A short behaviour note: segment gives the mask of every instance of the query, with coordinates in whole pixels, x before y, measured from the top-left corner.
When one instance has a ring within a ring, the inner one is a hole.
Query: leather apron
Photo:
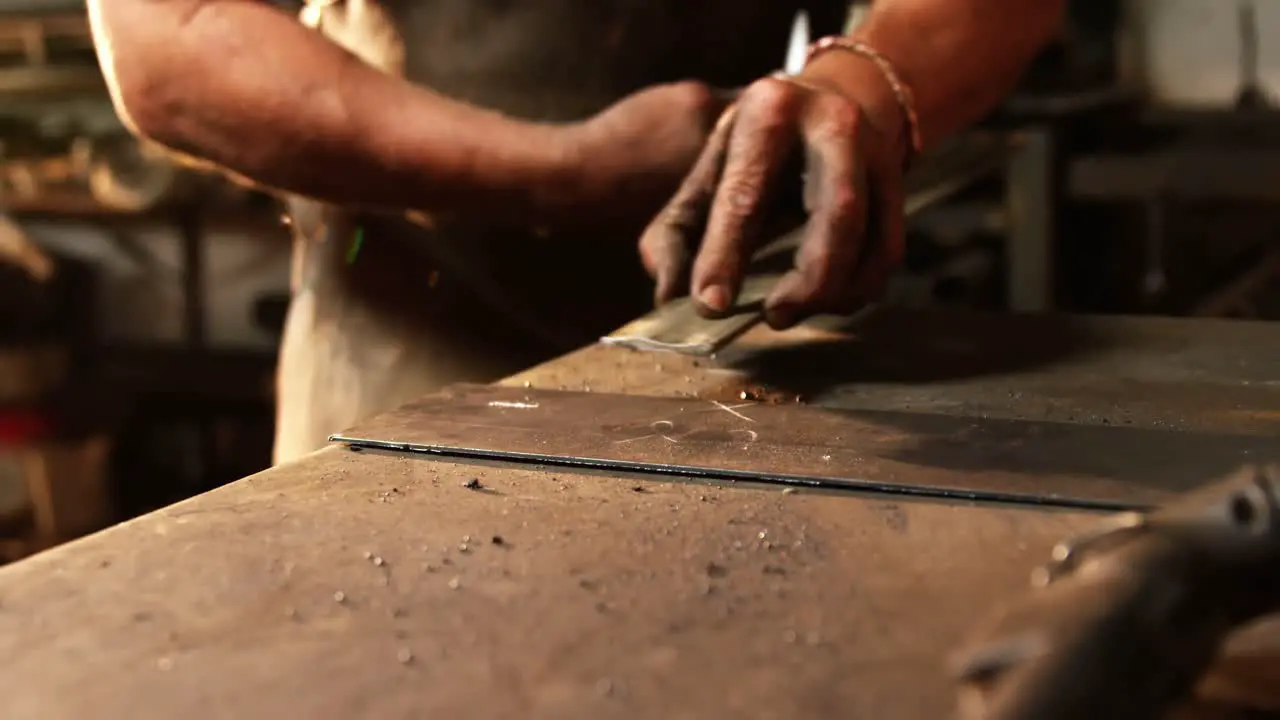
[[[281,348],[275,457],[278,464],[322,447],[328,435],[453,382],[489,382],[589,343],[649,308],[652,287],[640,268],[633,237],[540,237],[536,233],[454,225],[429,229],[400,217],[374,217],[295,198],[289,201],[295,237],[293,296]],[[319,0],[303,10],[303,20],[362,59],[385,72],[398,73],[452,97],[526,119],[567,122],[586,118],[631,92],[654,83],[697,77],[720,87],[738,87],[781,66],[796,6],[808,3],[814,33],[838,32],[844,20],[846,4],[837,0],[459,0]]]

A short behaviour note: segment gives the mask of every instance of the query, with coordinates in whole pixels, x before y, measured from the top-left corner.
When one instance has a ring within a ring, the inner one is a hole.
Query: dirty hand
[[[771,77],[757,81],[742,92],[736,104],[723,114],[699,159],[665,209],[651,223],[640,240],[641,260],[657,284],[656,299],[660,304],[689,292],[705,315],[716,316],[732,309],[751,255],[766,240],[767,225],[788,191],[801,192],[808,219],[793,268],[782,277],[765,302],[765,320],[775,328],[786,328],[816,313],[850,313],[880,295],[889,272],[903,255],[902,167],[905,155],[891,114],[878,109],[876,118],[859,96],[863,88],[880,80],[863,74],[859,82],[848,82],[855,72],[828,72],[842,81],[834,82],[808,73],[792,78]],[[822,59],[824,67],[866,62],[849,54],[831,53]],[[883,86],[874,88],[883,97]]]
[[[633,93],[585,121],[570,127],[572,165],[576,170],[570,210],[576,221],[608,223],[614,230],[638,232],[672,194],[698,158],[718,117],[732,100],[732,95],[696,82],[680,82],[654,86]]]

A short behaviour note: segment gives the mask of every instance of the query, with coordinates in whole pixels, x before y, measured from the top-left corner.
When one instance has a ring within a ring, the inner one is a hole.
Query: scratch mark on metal
[[[615,444],[626,444],[649,438],[656,436],[652,433],[647,435],[631,438],[615,441]]]
[[[537,409],[540,405],[536,402],[524,402],[502,401],[492,401],[488,403],[488,407],[518,409]]]
[[[675,424],[669,420],[657,420],[650,424],[651,433],[641,436],[615,441],[615,445],[626,444],[655,437],[660,437],[666,441],[673,444],[679,444],[679,439],[668,434],[675,430]]]
[[[738,412],[738,408],[749,407],[751,403],[745,403],[733,406],[729,406],[719,401],[712,401],[712,404],[716,407],[736,417],[748,422],[755,422],[755,420]]]

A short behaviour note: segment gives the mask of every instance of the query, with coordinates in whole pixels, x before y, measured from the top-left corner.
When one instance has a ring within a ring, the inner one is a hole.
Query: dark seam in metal
[[[328,441],[342,443],[355,450],[371,449],[447,458],[496,460],[523,465],[531,464],[621,471],[662,476],[682,476],[708,480],[757,482],[764,484],[855,492],[872,492],[890,495],[969,501],[1006,505],[1015,505],[1109,512],[1148,511],[1152,506],[1118,502],[1049,497],[1029,494],[955,490],[944,488],[788,474],[760,473],[739,470],[706,468],[693,466],[553,455],[383,441],[333,435]]]

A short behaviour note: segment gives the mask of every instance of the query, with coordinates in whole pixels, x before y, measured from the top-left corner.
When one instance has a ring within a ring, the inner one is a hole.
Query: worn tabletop
[[[314,718],[547,717],[940,718],[952,707],[946,654],[994,601],[1020,588],[1052,543],[1097,517],[1043,508],[894,500],[868,495],[799,492],[518,466],[441,461],[332,448],[0,570],[0,718]],[[828,406],[1136,427],[1188,434],[1268,435],[1280,424],[1280,341],[1267,325],[1198,321],[1000,319],[932,314],[893,317],[853,333],[811,328],[782,335],[759,331],[713,362],[593,347],[506,381],[508,385],[699,397],[803,400]]]

